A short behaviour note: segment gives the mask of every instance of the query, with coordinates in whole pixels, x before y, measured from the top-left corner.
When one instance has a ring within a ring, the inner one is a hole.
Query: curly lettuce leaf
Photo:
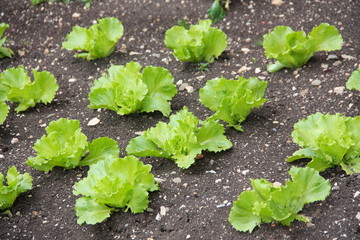
[[[7,38],[5,37],[1,38],[4,32],[8,27],[9,29],[9,24],[4,23],[0,23],[0,58],[9,57],[7,58],[12,58],[14,56],[14,52],[9,48],[3,46],[6,41]]]
[[[292,167],[289,172],[292,179],[287,182],[285,186],[275,187],[271,183],[264,179],[260,179],[250,180],[253,190],[249,190],[242,193],[234,203],[231,209],[229,217],[229,221],[236,230],[244,232],[248,231],[252,232],[254,228],[262,222],[269,223],[274,221],[279,222],[283,225],[289,226],[293,220],[309,222],[309,218],[302,215],[298,214],[303,208],[305,204],[326,199],[326,197],[330,194],[331,186],[329,181],[320,176],[316,170],[309,168],[300,168]]]
[[[7,116],[10,108],[9,107],[7,104],[1,101],[0,102],[0,125],[3,124],[6,119]]]
[[[120,153],[120,149],[117,142],[114,140],[110,138],[106,137],[102,137],[100,138],[94,139],[88,146],[88,154],[85,158],[80,161],[79,166],[88,166],[97,162],[104,159],[118,157]]]
[[[212,22],[211,20],[200,20],[198,25],[191,25],[189,30],[179,26],[174,26],[165,32],[165,42],[166,46],[172,50],[175,57],[181,61],[194,62],[212,62],[221,55],[222,52],[226,49],[227,45],[227,35],[221,30],[216,28],[210,27]]]
[[[11,208],[13,204],[16,199],[20,194],[29,190],[32,188],[32,179],[31,175],[27,173],[21,174],[18,172],[15,166],[11,166],[8,170],[6,178],[7,184],[8,185],[4,185],[4,176],[1,172],[0,175],[0,210],[5,210]]]
[[[197,117],[196,117],[185,107],[176,114],[170,116],[170,122],[167,124],[163,122],[159,122],[156,126],[147,130],[142,135],[135,138],[130,141],[126,149],[127,154],[144,157],[145,156],[161,157],[171,159],[180,167],[185,169],[190,167],[195,162],[195,158],[204,150],[212,151],[216,152],[228,149],[232,147],[232,143],[224,136],[224,129],[222,125],[216,121],[210,120],[203,122],[201,127],[198,129],[199,121]]]
[[[62,118],[56,121],[52,121],[46,129],[47,135],[43,135],[35,144],[34,146],[37,156],[33,157],[27,159],[26,163],[36,169],[47,172],[53,169],[53,167],[58,166],[68,169],[74,168],[78,166],[82,157],[86,152],[88,148],[87,138],[81,131],[80,122],[76,120],[71,120]]]
[[[144,99],[141,107],[143,111],[148,112],[152,112],[157,110],[161,111],[164,116],[169,116],[171,112],[170,101],[177,92],[176,86],[172,83],[175,81],[173,77],[167,69],[159,67],[148,66],[143,69],[141,80],[146,84],[148,91]]]
[[[293,155],[286,159],[286,161],[291,162],[299,159],[306,158],[312,159],[307,166],[315,169],[318,171],[323,171],[329,168],[340,165],[349,174],[351,174],[359,171],[358,167],[360,152],[360,124],[360,117],[350,118],[352,117],[343,117],[339,114],[335,115],[316,113],[300,121],[294,125],[294,130],[292,134],[293,141],[303,148],[295,152]]]
[[[140,74],[141,66],[138,62],[130,62],[123,66],[112,65],[108,71],[108,75],[105,74],[100,78],[96,80],[89,94],[90,103],[89,108],[95,109],[100,108],[106,108],[117,112],[118,114],[123,115],[138,112],[147,112],[160,111],[166,116],[170,115],[171,110],[169,101],[177,92],[175,85],[173,83],[174,79],[168,70],[159,67],[147,66]]]
[[[350,89],[355,89],[359,91],[360,91],[360,68],[352,72],[351,76],[350,77],[346,83],[346,88],[352,90]]]
[[[257,108],[264,104],[268,100],[263,98],[267,85],[267,81],[262,81],[256,78],[251,78],[247,79],[240,77],[238,80],[228,80],[224,78],[209,80],[204,87],[200,89],[200,102],[202,103],[211,110],[215,112],[212,118],[222,120],[228,123],[228,126],[231,126],[240,131],[242,131],[241,124],[251,112],[253,108]]]
[[[76,54],[75,57],[82,58],[89,60],[93,60],[99,58],[104,58],[110,55],[114,51],[116,44],[123,34],[123,26],[121,22],[116,17],[107,18],[99,19],[97,24],[93,25],[87,29],[78,26],[74,26],[72,30],[66,37],[67,41],[62,43],[62,48],[70,50],[75,50],[86,51],[81,53]]]
[[[302,31],[293,31],[290,27],[284,26],[278,26],[270,33],[264,35],[263,47],[264,47],[266,58],[273,58],[277,60],[274,64],[270,64],[268,67],[268,72],[275,72],[280,70],[285,67],[292,68],[300,67],[307,63],[316,51],[329,51],[341,49],[343,41],[341,36],[336,28],[326,23],[323,23],[313,29],[312,32],[307,35]]]
[[[73,192],[76,195],[84,195],[76,201],[75,209],[79,224],[85,223],[90,224],[95,224],[102,221],[108,217],[112,211],[116,211],[117,208],[125,208],[125,212],[129,210],[133,213],[139,213],[144,211],[147,207],[149,202],[148,199],[148,193],[159,189],[158,185],[150,171],[151,165],[145,165],[135,157],[131,156],[123,158],[108,158],[91,165],[87,177],[75,184],[75,188]]]
[[[13,102],[18,102],[19,104],[15,109],[17,112],[24,111],[31,107],[33,107],[38,103],[42,103],[46,104],[50,102],[55,98],[55,94],[59,87],[54,76],[50,72],[46,71],[39,72],[33,68],[32,72],[34,76],[34,80],[35,81],[31,82],[30,78],[22,65],[17,68],[10,68],[0,74],[0,100],[5,100]]]

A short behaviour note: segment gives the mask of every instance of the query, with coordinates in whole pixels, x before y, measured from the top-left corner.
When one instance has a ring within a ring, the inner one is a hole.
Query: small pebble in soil
[[[318,79],[316,79],[312,81],[311,84],[311,85],[316,86],[320,85],[321,83],[322,82]]]
[[[284,2],[281,0],[272,0],[272,3],[270,4],[274,5],[279,6],[283,4]]]
[[[340,58],[336,55],[331,54],[329,55],[328,56],[326,60],[337,60]]]
[[[100,119],[99,119],[96,117],[92,119],[88,122],[87,126],[94,126],[100,123]]]
[[[334,93],[338,95],[342,95],[345,89],[345,87],[343,86],[339,86],[341,87],[335,87],[334,89]]]
[[[333,64],[333,66],[339,66],[341,63],[341,61],[335,61]]]
[[[348,60],[352,60],[356,58],[354,57],[349,55],[343,54],[341,56],[342,58]]]
[[[14,138],[11,140],[11,144],[15,144],[19,142],[19,139],[18,138]]]
[[[175,178],[174,178],[171,180],[175,183],[181,183],[181,178],[177,177]]]
[[[240,172],[244,175],[246,175],[251,171],[247,169],[248,170],[244,170]]]

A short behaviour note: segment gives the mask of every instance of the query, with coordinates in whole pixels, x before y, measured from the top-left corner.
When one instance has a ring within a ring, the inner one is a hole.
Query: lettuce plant
[[[297,68],[302,66],[307,63],[310,58],[318,51],[332,51],[341,49],[343,42],[343,40],[337,29],[333,26],[326,23],[323,23],[318,26],[313,28],[311,32],[307,35],[304,31],[293,31],[290,27],[284,26],[278,26],[271,32],[265,35],[264,36],[263,46],[265,50],[265,54],[267,58],[273,58],[277,60],[275,63],[268,66],[268,72],[275,72],[280,70],[285,67],[290,68]]]
[[[108,75],[104,74],[100,78],[95,81],[90,93],[89,96],[90,103],[89,108],[95,109],[102,108],[110,109],[122,115],[138,112],[149,112],[160,111],[164,116],[168,116],[171,111],[169,99],[170,101],[177,91],[173,82],[174,78],[167,69],[159,67],[146,66],[140,74],[141,66],[138,62],[130,62],[125,65],[127,66],[117,65],[112,65],[108,71]]]
[[[360,91],[360,68],[356,70],[352,72],[352,73],[346,84],[346,88],[351,89],[355,89],[359,91]]]
[[[197,156],[204,150],[216,152],[222,151],[232,147],[232,143],[228,140],[224,134],[224,129],[221,124],[214,120],[210,120],[202,122],[184,107],[183,109],[176,114],[170,116],[170,122],[167,124],[163,122],[159,122],[156,126],[145,131],[142,135],[132,139],[126,149],[127,155],[134,155],[140,157],[150,156],[166,158],[174,160],[178,166],[185,169],[190,167],[194,163]],[[198,128],[199,122],[203,125]]]
[[[292,167],[289,172],[291,179],[283,186],[277,186],[264,179],[251,179],[252,190],[242,192],[232,206],[229,217],[229,221],[236,230],[244,232],[248,231],[252,232],[254,228],[262,222],[267,223],[274,222],[278,222],[285,226],[289,226],[295,220],[306,222],[310,222],[309,218],[298,213],[302,210],[305,204],[326,199],[326,197],[330,194],[331,186],[329,181],[320,176],[318,172],[310,168],[300,168]]]
[[[0,58],[8,57],[11,58],[14,54],[14,52],[9,48],[3,46],[6,41],[7,38],[5,37],[1,38],[4,32],[9,26],[9,25],[4,23],[0,23]]]
[[[74,26],[72,30],[66,37],[67,41],[62,43],[62,48],[70,50],[76,50],[85,51],[74,55],[75,57],[90,60],[107,57],[115,50],[116,44],[123,34],[123,25],[116,17],[112,17],[108,18],[99,19],[97,24],[93,24],[89,29],[83,28],[79,26]]]
[[[206,107],[215,112],[212,118],[222,120],[228,123],[228,126],[232,126],[239,131],[243,131],[240,123],[243,122],[253,109],[259,107],[268,100],[263,98],[267,86],[267,82],[254,77],[247,79],[240,77],[237,80],[220,78],[207,81],[206,85],[200,89],[200,102],[204,104]]]
[[[118,157],[120,150],[116,141],[106,137],[94,139],[91,143],[87,141],[86,135],[81,132],[80,123],[78,120],[71,120],[63,118],[50,122],[49,126],[45,128],[47,135],[42,136],[35,144],[34,149],[38,155],[35,157],[31,157],[27,159],[27,164],[39,170],[48,172],[54,168],[52,167],[59,166],[68,169],[74,168],[80,166],[90,165],[98,161],[108,157]]]
[[[148,199],[148,193],[159,189],[158,185],[150,171],[152,165],[145,165],[134,156],[127,156],[123,158],[110,157],[91,165],[87,177],[75,184],[74,195],[84,195],[76,200],[75,210],[78,218],[77,223],[81,225],[82,223],[95,224],[100,222],[109,217],[111,212],[115,211],[119,208],[125,208],[125,212],[129,210],[133,213],[139,213],[144,211],[147,207],[149,202]]]
[[[213,23],[217,23],[218,22],[226,16],[226,12],[222,5],[220,0],[214,0],[213,4],[211,6],[208,10],[207,12],[209,16]]]
[[[0,102],[0,125],[5,121],[9,111],[9,106],[5,103],[1,101]]]
[[[1,211],[6,210],[12,207],[13,204],[16,199],[20,194],[29,190],[32,188],[32,178],[30,174],[29,173],[19,174],[15,166],[11,166],[8,170],[6,177],[7,185],[4,185],[4,176],[1,172],[0,175],[0,209]]]
[[[0,101],[4,101],[19,102],[19,105],[15,109],[17,112],[24,111],[31,107],[33,107],[38,103],[42,102],[42,103],[46,104],[52,101],[58,88],[58,85],[54,76],[50,72],[46,71],[39,72],[33,68],[32,72],[34,76],[34,81],[32,82],[26,71],[22,65],[17,68],[10,68],[0,74]]]
[[[294,125],[294,130],[291,134],[294,142],[303,148],[297,151],[293,155],[286,159],[287,162],[291,162],[300,159],[308,158],[312,160],[307,165],[308,167],[316,169],[318,171],[323,171],[329,168],[340,165],[347,174],[360,173],[360,116],[352,118],[353,117],[343,117],[339,114],[334,115],[326,114],[316,113],[300,121]]]
[[[181,61],[192,62],[213,62],[215,58],[218,58],[221,54],[227,47],[227,35],[221,30],[217,28],[211,27],[212,21],[210,20],[200,20],[198,25],[191,25],[189,31],[183,27],[179,26],[174,26],[166,31],[165,38],[165,43],[168,48],[172,50],[175,57]]]

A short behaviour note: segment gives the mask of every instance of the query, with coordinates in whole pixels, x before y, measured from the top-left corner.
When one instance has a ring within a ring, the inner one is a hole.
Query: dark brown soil
[[[360,92],[338,89],[344,85],[350,73],[357,68],[360,57],[360,2],[356,0],[285,1],[281,6],[272,5],[270,0],[262,1],[234,1],[226,18],[217,24],[229,37],[227,51],[204,72],[196,71],[196,65],[177,62],[163,43],[165,31],[185,16],[193,23],[205,17],[206,10],[213,0],[94,0],[90,8],[84,8],[84,4],[79,2],[44,4],[32,6],[29,0],[0,0],[0,21],[12,25],[5,33],[11,41],[10,47],[17,53],[14,59],[0,59],[0,70],[23,65],[28,69],[35,68],[52,72],[56,77],[60,86],[55,101],[48,105],[41,104],[20,114],[11,111],[6,121],[0,128],[0,171],[4,173],[10,165],[14,165],[23,172],[29,172],[34,178],[33,190],[19,196],[11,210],[14,216],[0,215],[0,239],[216,239],[360,239],[359,212],[360,175],[347,176],[340,168],[327,171],[321,174],[330,180],[333,187],[331,194],[325,201],[312,204],[305,207],[302,213],[312,218],[313,225],[295,221],[290,228],[279,225],[263,224],[252,233],[240,233],[233,229],[227,220],[232,201],[244,190],[249,187],[249,178],[265,178],[271,181],[284,182],[288,176],[287,172],[292,165],[283,160],[299,148],[291,142],[292,127],[298,120],[318,111],[325,113],[340,113],[347,116],[355,116],[359,114]],[[172,161],[158,158],[143,158],[142,160],[153,165],[152,173],[157,177],[165,180],[160,184],[161,190],[150,195],[149,212],[138,214],[117,212],[101,224],[77,226],[74,206],[76,198],[72,193],[72,185],[87,174],[87,168],[79,168],[65,171],[57,167],[47,175],[26,165],[25,160],[34,154],[33,145],[44,133],[44,127],[51,121],[63,117],[81,120],[83,131],[90,139],[107,136],[117,140],[124,156],[127,144],[137,131],[143,131],[160,121],[168,121],[160,113],[120,116],[109,110],[96,111],[87,108],[89,102],[87,97],[92,81],[100,76],[112,64],[125,64],[131,60],[140,62],[144,66],[149,65],[167,67],[175,77],[175,82],[180,80],[194,87],[194,92],[181,91],[173,99],[172,108],[175,113],[185,105],[200,118],[205,119],[211,112],[198,102],[198,90],[210,79],[222,76],[229,78],[255,76],[264,78],[269,82],[266,96],[269,100],[264,106],[254,111],[243,125],[244,133],[228,128],[226,134],[235,144],[231,150],[219,154],[205,153],[203,158],[185,172],[178,168]],[[291,69],[268,75],[264,73],[268,61],[261,46],[257,44],[264,34],[278,25],[287,25],[296,30],[308,31],[322,22],[327,22],[338,27],[346,43],[342,50],[330,53],[338,56],[340,60],[327,60],[327,53],[317,53],[303,69]],[[74,25],[89,27],[95,19],[110,16],[118,17],[123,23],[125,32],[117,47],[117,51],[107,58],[90,62],[73,57],[73,52],[61,49],[61,43]],[[88,121],[96,116],[102,121],[94,127],[87,126]],[[162,205],[168,212],[159,220],[155,220]],[[244,66],[251,68],[241,74],[237,71]],[[310,83],[317,79],[322,82],[319,86]],[[173,178],[180,178],[182,183],[173,183]],[[250,52],[246,53],[241,48],[248,48]],[[17,143],[10,143],[15,138],[19,139]],[[344,54],[355,58],[349,60]],[[80,17],[72,17],[79,12]]]

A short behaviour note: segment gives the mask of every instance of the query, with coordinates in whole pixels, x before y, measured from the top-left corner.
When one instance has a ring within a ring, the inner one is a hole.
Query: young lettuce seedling
[[[95,163],[100,160],[110,157],[118,157],[120,150],[116,141],[110,138],[104,137],[95,139],[91,143],[87,141],[86,135],[81,132],[80,123],[78,120],[71,120],[63,118],[50,122],[49,126],[45,128],[47,135],[42,136],[34,145],[34,150],[38,153],[36,157],[27,158],[27,164],[39,170],[48,172],[56,166],[62,167],[66,169],[71,169],[80,166],[87,166]]]
[[[170,101],[177,92],[177,90],[174,84],[174,78],[167,69],[159,67],[146,66],[140,74],[142,66],[136,62],[130,62],[125,65],[127,66],[117,65],[112,65],[109,69],[107,75],[103,73],[102,77],[96,80],[89,94],[90,105],[88,107],[93,109],[106,108],[114,111],[121,115],[124,115],[136,112],[149,112],[160,111],[164,116],[168,116],[171,112]]]
[[[41,102],[45,104],[50,103],[54,99],[58,86],[54,75],[47,71],[38,72],[37,70],[33,69],[32,72],[34,77],[34,81],[31,81],[26,71],[22,65],[17,68],[10,68],[0,74],[0,101],[20,102],[19,104],[15,109],[17,112],[24,111],[31,107],[34,107],[36,104]],[[0,111],[4,113],[4,110]],[[4,106],[1,108],[4,109]]]
[[[268,72],[276,72],[285,67],[290,68],[297,68],[301,67],[308,62],[309,59],[318,51],[332,51],[341,49],[343,42],[343,40],[336,27],[330,25],[326,23],[323,23],[318,26],[313,28],[311,32],[307,35],[302,31],[293,31],[290,27],[284,26],[278,26],[271,32],[264,35],[263,46],[265,50],[265,54],[267,58],[273,58],[277,60],[274,64],[268,65]]]
[[[200,20],[198,25],[191,25],[189,31],[183,27],[179,26],[174,26],[165,32],[165,43],[168,48],[172,50],[175,57],[181,61],[190,62],[197,62],[195,63],[204,62],[212,62],[221,55],[222,52],[226,49],[227,45],[227,35],[221,30],[214,27],[210,27],[213,21],[209,20]]]
[[[123,158],[110,157],[91,165],[87,177],[75,184],[73,193],[76,195],[84,195],[76,200],[75,208],[78,219],[77,223],[81,225],[82,223],[95,224],[103,221],[110,216],[110,212],[118,211],[118,208],[125,208],[125,212],[129,210],[133,213],[139,213],[144,211],[148,207],[149,199],[149,192],[155,191],[159,189],[158,184],[151,172],[151,165],[145,165],[134,156],[127,156]]]
[[[67,41],[62,43],[62,48],[70,50],[76,50],[85,51],[74,55],[75,57],[90,60],[107,57],[115,50],[116,44],[123,34],[123,25],[118,19],[114,17],[99,19],[97,24],[92,25],[89,29],[83,28],[79,26],[74,26],[72,30],[66,37]]]
[[[7,38],[5,37],[1,38],[4,32],[9,26],[9,25],[4,23],[0,23],[0,58],[8,57],[9,58],[13,58],[11,57],[15,54],[14,53],[10,48],[4,47],[3,46],[6,41]]]
[[[315,113],[300,121],[295,124],[292,134],[293,141],[303,148],[297,151],[293,155],[286,159],[287,162],[291,162],[300,159],[311,159],[307,166],[318,171],[322,171],[340,165],[347,174],[360,173],[360,116],[356,117],[343,117],[339,114],[334,115],[318,113]]]
[[[7,182],[7,185],[4,185],[4,176],[1,172],[0,175],[0,209],[1,211],[6,210],[11,208],[16,199],[20,194],[29,190],[32,188],[32,178],[30,174],[29,173],[19,174],[15,166],[11,166],[8,170],[6,178]]]
[[[295,220],[306,222],[310,222],[310,218],[303,215],[298,214],[303,208],[305,204],[326,199],[330,192],[331,186],[329,181],[320,176],[318,172],[310,168],[300,168],[292,167],[289,172],[291,179],[283,186],[278,186],[264,179],[251,179],[252,190],[242,192],[232,206],[229,217],[229,221],[236,230],[243,232],[247,231],[252,232],[254,228],[262,222],[267,223],[274,222],[278,222],[285,226],[289,226]]]
[[[210,118],[222,120],[228,123],[228,126],[233,127],[239,131],[243,131],[240,123],[244,121],[254,108],[262,106],[267,100],[263,98],[267,86],[267,82],[254,77],[247,79],[240,77],[237,80],[220,78],[207,81],[206,85],[200,89],[200,102],[204,104],[206,107],[215,112]]]
[[[134,155],[140,157],[150,156],[171,159],[181,168],[186,169],[190,167],[194,163],[196,158],[205,150],[216,152],[226,150],[232,147],[232,143],[228,140],[224,134],[224,128],[219,122],[212,120],[201,121],[184,107],[183,109],[176,114],[170,116],[170,122],[167,124],[163,122],[159,122],[155,127],[149,129],[139,136],[131,140],[126,148],[127,155]],[[201,123],[201,127],[197,126]]]

